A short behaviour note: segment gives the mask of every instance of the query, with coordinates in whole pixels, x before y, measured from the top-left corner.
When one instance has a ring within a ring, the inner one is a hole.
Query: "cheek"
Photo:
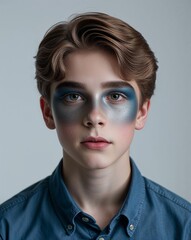
[[[71,124],[79,123],[83,118],[83,117],[85,114],[85,109],[80,107],[74,107],[64,106],[61,102],[57,101],[53,101],[53,111],[54,117],[58,123]]]
[[[79,137],[79,133],[78,132],[79,126],[78,126],[75,124],[61,124],[57,122],[56,125],[56,129],[58,137],[59,140],[61,145],[64,146],[70,146],[72,142],[72,144],[73,144],[75,140]]]
[[[112,131],[114,134],[119,136],[120,135],[123,139],[123,137],[127,137],[128,135],[132,135],[134,133],[135,121],[131,121],[133,122],[129,122],[121,124],[115,123],[111,123],[110,127],[114,130]]]
[[[128,148],[130,145],[133,139],[135,130],[135,121],[132,121],[134,122],[123,124],[113,124],[111,125],[112,131],[112,137],[113,139],[117,139],[117,141],[122,149],[124,148]]]
[[[112,122],[112,123],[125,124],[129,124],[135,120],[137,113],[138,106],[136,100],[132,100],[118,106],[112,106],[104,104],[103,103],[103,108],[108,118],[108,120]]]

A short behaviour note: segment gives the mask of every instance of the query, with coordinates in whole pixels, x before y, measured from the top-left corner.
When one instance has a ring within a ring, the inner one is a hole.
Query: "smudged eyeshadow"
[[[58,120],[58,121],[69,124],[81,122],[86,115],[95,107],[99,107],[104,113],[108,120],[117,123],[128,123],[134,120],[136,116],[138,106],[137,99],[135,92],[132,86],[128,86],[111,88],[102,90],[100,94],[98,94],[98,98],[90,96],[84,89],[78,86],[74,87],[70,87],[63,84],[56,88],[53,97],[53,109]],[[107,96],[113,93],[122,94],[127,99],[124,103],[114,104],[106,100]],[[64,98],[69,94],[78,94],[85,100],[80,103],[70,105],[65,103]]]

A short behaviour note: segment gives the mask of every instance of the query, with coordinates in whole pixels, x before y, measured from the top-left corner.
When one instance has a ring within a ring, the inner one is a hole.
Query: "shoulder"
[[[5,217],[7,217],[17,212],[24,212],[27,208],[27,206],[29,206],[33,204],[37,199],[40,199],[43,194],[47,191],[48,187],[48,185],[49,177],[46,178],[30,186],[14,196],[2,204],[0,206],[0,221]]]
[[[167,236],[167,239],[186,239],[184,240],[190,239],[191,233],[191,204],[187,201],[181,197],[171,191],[156,183],[144,177],[145,185],[145,215],[148,220],[148,216],[150,217],[151,221],[157,228],[162,235],[163,232],[164,237]]]
[[[156,205],[160,206],[160,209],[167,212],[169,216],[171,213],[173,216],[178,215],[181,217],[179,218],[186,216],[190,218],[191,221],[191,203],[169,190],[162,186],[144,177],[145,184],[146,194],[147,199],[154,205]]]

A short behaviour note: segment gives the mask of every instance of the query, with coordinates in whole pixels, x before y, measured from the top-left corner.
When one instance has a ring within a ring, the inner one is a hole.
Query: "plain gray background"
[[[65,20],[72,14],[90,11],[101,11],[123,19],[143,34],[158,58],[159,66],[156,91],[152,101],[150,114],[145,130],[137,131],[131,151],[131,155],[138,165],[143,174],[187,199],[191,202],[191,178],[190,174],[191,166],[191,108],[190,104],[191,92],[191,0],[162,0],[158,1],[150,0],[118,0],[114,1],[92,0],[42,0],[20,1],[0,0],[0,76],[1,80],[0,89],[0,104],[1,108],[0,119],[0,203],[24,188],[52,173],[62,155],[62,151],[56,136],[56,132],[47,129],[42,119],[39,104],[39,96],[34,78],[34,61],[33,57],[36,53],[38,45],[47,29],[52,25],[59,21]]]

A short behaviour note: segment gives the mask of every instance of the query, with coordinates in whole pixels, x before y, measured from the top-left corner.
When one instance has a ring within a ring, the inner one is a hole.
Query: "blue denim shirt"
[[[155,183],[145,178],[141,175],[134,162],[131,159],[132,170],[132,174],[130,187],[123,205],[120,210],[105,229],[101,230],[94,220],[94,218],[83,212],[75,202],[67,190],[63,180],[61,171],[62,167],[62,160],[52,175],[26,189],[9,200],[0,206],[0,239],[7,240],[73,240],[84,240],[88,239],[101,240],[121,240],[125,239],[140,240],[191,240],[191,205],[186,201]]]

